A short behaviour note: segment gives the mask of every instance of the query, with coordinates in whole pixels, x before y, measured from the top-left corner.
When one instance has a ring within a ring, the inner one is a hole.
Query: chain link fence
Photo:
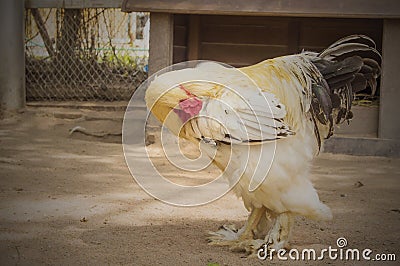
[[[134,13],[126,14],[117,9],[27,9],[25,13],[26,90],[27,100],[32,101],[120,101],[129,100],[134,91],[147,76],[149,17],[147,13]]]

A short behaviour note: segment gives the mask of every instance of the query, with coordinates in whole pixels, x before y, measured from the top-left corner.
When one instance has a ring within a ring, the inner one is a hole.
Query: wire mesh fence
[[[44,101],[48,100],[57,101],[73,100],[82,101],[114,101],[129,100],[134,91],[147,76],[149,16],[145,13],[134,13],[126,14],[117,9],[27,9],[25,13],[25,27],[26,89],[27,101]]]

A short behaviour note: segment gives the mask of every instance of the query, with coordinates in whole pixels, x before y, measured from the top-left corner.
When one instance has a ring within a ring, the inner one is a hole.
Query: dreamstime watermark
[[[346,238],[342,237],[339,237],[336,242],[336,247],[329,246],[320,250],[317,250],[313,248],[307,248],[300,250],[294,248],[289,250],[283,249],[276,250],[271,248],[269,244],[265,244],[257,250],[257,257],[262,260],[272,260],[275,258],[284,261],[288,260],[303,261],[332,260],[349,261],[396,261],[396,253],[375,253],[369,248],[362,249],[356,248],[347,248],[348,243]]]
[[[161,172],[151,157],[146,142],[147,131],[152,108],[159,109],[160,100],[166,95],[169,100],[167,108],[163,107],[168,112],[163,114],[165,121],[158,127],[151,125],[151,129],[158,128],[161,141],[162,152],[167,162],[180,171],[192,172],[201,171],[216,160],[217,149],[222,143],[206,136],[199,139],[199,149],[201,155],[197,158],[188,158],[180,149],[178,136],[183,127],[193,119],[198,119],[202,123],[216,125],[225,133],[221,136],[234,136],[230,130],[235,130],[244,124],[242,120],[244,115],[253,115],[256,121],[252,126],[252,135],[258,126],[261,140],[264,134],[256,112],[254,112],[254,106],[263,106],[263,112],[271,111],[271,102],[258,87],[255,82],[240,70],[222,63],[201,60],[184,62],[170,66],[154,74],[139,86],[128,104],[125,114],[123,124],[122,137],[125,160],[132,175],[141,188],[153,197],[166,203],[178,206],[197,206],[211,202],[223,196],[233,188],[244,174],[250,179],[249,191],[255,190],[265,179],[274,159],[276,146],[276,142],[270,142],[270,148],[268,154],[261,149],[257,150],[249,145],[242,145],[240,152],[236,151],[239,157],[232,161],[232,145],[226,145],[230,150],[224,149],[224,157],[229,158],[223,162],[226,166],[219,176],[210,182],[200,185],[183,185],[175,183],[165,177],[167,173]],[[210,98],[194,95],[188,88],[193,84],[206,90],[210,88],[223,88],[223,92],[231,97]],[[190,117],[179,126],[183,114],[181,107],[182,101],[189,105],[201,102],[203,107],[197,115]],[[147,89],[156,87],[157,91],[155,98],[148,99],[147,108],[143,105]],[[204,107],[210,105],[212,101],[222,111],[202,114]],[[245,114],[239,112],[233,107],[232,103],[248,109],[249,113]],[[256,97],[250,98],[255,102],[251,102],[246,92],[254,90]],[[197,71],[195,75],[180,74],[183,71]],[[217,68],[224,71],[224,75],[215,75]],[[187,98],[179,98],[179,94],[187,95]],[[248,128],[244,127],[245,134],[249,135]],[[277,123],[275,119],[271,118],[271,123]],[[221,117],[221,113],[231,117]],[[231,99],[230,103],[224,99]],[[252,167],[248,167],[250,160]],[[241,89],[246,86],[246,90]]]

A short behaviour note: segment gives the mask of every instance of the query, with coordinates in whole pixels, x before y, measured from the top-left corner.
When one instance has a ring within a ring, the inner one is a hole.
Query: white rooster
[[[173,132],[179,136],[195,143],[201,142],[210,156],[216,154],[212,161],[217,167],[224,171],[237,196],[242,198],[245,206],[250,213],[248,220],[243,228],[239,230],[229,226],[224,226],[210,237],[211,244],[228,245],[234,250],[253,251],[263,243],[276,250],[288,247],[295,216],[303,216],[317,220],[328,220],[332,218],[331,210],[321,202],[316,191],[309,179],[309,171],[312,160],[321,149],[322,141],[332,135],[335,124],[351,119],[352,115],[350,111],[354,93],[369,87],[374,94],[377,86],[376,80],[380,73],[379,61],[381,57],[375,48],[375,44],[369,37],[361,35],[352,35],[339,40],[320,53],[306,52],[267,60],[251,66],[238,69],[224,67],[215,63],[203,63],[194,68],[172,71],[155,78],[146,91],[146,102],[153,115]]]

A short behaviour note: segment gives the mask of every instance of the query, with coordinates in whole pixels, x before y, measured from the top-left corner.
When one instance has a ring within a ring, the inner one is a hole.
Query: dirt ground
[[[217,230],[221,224],[243,225],[248,213],[232,193],[206,206],[185,208],[167,205],[149,196],[134,182],[125,163],[120,138],[122,112],[95,111],[59,108],[31,108],[19,113],[7,114],[0,122],[0,265],[33,265],[38,264],[61,265],[101,265],[105,264],[154,265],[221,265],[252,265],[281,264],[290,265],[317,264],[317,262],[271,261],[261,261],[256,258],[246,258],[242,253],[232,253],[227,248],[207,245],[206,237],[209,230]],[[394,253],[399,257],[400,237],[400,159],[322,154],[316,161],[312,171],[314,182],[322,200],[333,209],[334,219],[328,222],[318,222],[297,218],[292,243],[295,248],[336,246],[337,237],[346,237],[349,248],[370,249],[375,253]],[[115,136],[93,137],[77,132],[69,136],[69,129],[79,125],[92,132],[103,132],[115,134]],[[347,262],[325,259],[326,263],[334,265],[374,264],[371,262]],[[171,166],[170,175],[175,170]]]

